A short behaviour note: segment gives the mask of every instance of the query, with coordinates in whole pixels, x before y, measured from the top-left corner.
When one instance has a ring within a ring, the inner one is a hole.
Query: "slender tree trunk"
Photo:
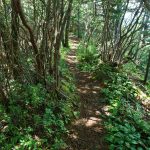
[[[150,67],[150,52],[149,50],[149,55],[147,65],[145,76],[144,80],[144,84],[146,84],[148,78]]]
[[[69,48],[69,32],[70,22],[72,7],[72,3],[71,3],[68,13],[68,17],[67,18],[65,27],[64,38],[62,43],[64,47]]]
[[[42,57],[39,52],[35,39],[32,28],[28,25],[30,24],[28,24],[23,11],[22,8],[20,0],[12,0],[12,2],[13,2],[16,13],[18,13],[22,22],[22,23],[28,31],[30,36],[30,41],[32,45],[35,57],[36,62],[35,64],[36,76],[38,82],[40,80],[43,75],[43,63],[42,65],[43,61],[42,63],[41,58]]]
[[[21,71],[18,60],[19,56],[19,51],[18,40],[19,24],[19,20],[18,15],[15,10],[15,5],[13,0],[11,3],[12,9],[11,18],[12,16],[11,25],[11,30],[12,28],[11,36],[12,40],[11,38],[11,58],[13,65],[13,75],[15,79],[18,79],[20,75]]]
[[[94,0],[93,9],[93,13],[95,18],[97,15],[97,0]]]
[[[67,21],[65,29],[64,38],[62,42],[63,46],[64,47],[69,48],[69,29],[70,23],[70,19],[68,20],[67,18]]]
[[[0,102],[2,102],[2,103],[6,108],[8,105],[8,100],[4,92],[2,87],[0,85]]]
[[[56,88],[60,87],[59,86],[59,69],[58,65],[59,67],[60,55],[60,48],[63,35],[66,22],[70,11],[71,11],[71,7],[73,0],[70,0],[68,6],[67,10],[64,16],[62,15],[63,18],[60,19],[62,20],[61,23],[60,28],[57,28],[55,32],[56,32],[55,35],[56,35],[55,39],[54,50],[54,75],[56,83]]]
[[[78,15],[77,13],[78,17],[77,15],[78,19],[77,31],[78,33],[78,38],[80,38],[80,9],[78,5]]]

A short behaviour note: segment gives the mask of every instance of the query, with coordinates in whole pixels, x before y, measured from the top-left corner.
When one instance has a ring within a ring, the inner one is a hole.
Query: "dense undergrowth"
[[[40,150],[46,149],[57,150],[66,147],[65,143],[63,139],[64,134],[68,133],[66,126],[70,121],[76,114],[76,112],[73,107],[74,103],[76,103],[77,98],[75,92],[74,80],[67,66],[63,56],[67,53],[68,49],[62,49],[62,58],[60,63],[61,79],[61,83],[59,93],[51,89],[47,89],[43,84],[28,84],[26,83],[22,84],[16,81],[13,81],[10,86],[9,95],[8,100],[9,98],[8,108],[6,109],[1,103],[0,106],[0,150],[9,150],[11,149],[16,150],[26,150],[24,149],[33,150]],[[50,76],[46,78],[48,79],[49,85],[53,85],[54,80]]]
[[[150,147],[150,121],[147,120],[149,115],[146,111],[144,107],[142,105],[138,97],[139,95],[137,87],[133,85],[133,83],[128,79],[127,75],[115,72],[113,75],[113,79],[107,82],[106,84],[106,88],[102,89],[102,92],[108,106],[108,113],[106,116],[105,126],[108,133],[106,139],[110,144],[110,149],[136,149],[140,150],[145,149],[149,149]]]
[[[101,91],[102,99],[106,106],[104,113],[101,117],[104,117],[104,126],[107,132],[106,140],[109,144],[109,150],[125,150],[129,149],[134,150],[146,150],[150,149],[150,119],[149,121],[150,114],[148,109],[143,106],[142,101],[150,95],[150,91],[149,90],[150,84],[147,84],[144,88],[144,93],[147,97],[142,98],[140,94],[141,90],[138,85],[143,85],[134,79],[142,80],[141,72],[131,63],[126,64],[120,68],[115,68],[109,65],[103,63],[95,57],[97,52],[94,50],[90,53],[90,47],[96,48],[92,46],[94,45],[89,45],[87,49],[85,49],[84,45],[80,45],[78,52],[78,59],[80,63],[79,69],[83,71],[93,72],[95,79],[100,80],[103,84]]]

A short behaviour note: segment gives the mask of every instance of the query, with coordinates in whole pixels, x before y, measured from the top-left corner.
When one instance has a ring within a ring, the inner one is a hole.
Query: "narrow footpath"
[[[104,141],[105,130],[104,129],[102,123],[103,120],[100,117],[101,111],[103,107],[103,103],[101,106],[100,101],[100,82],[93,79],[91,74],[86,72],[82,72],[77,69],[77,64],[76,51],[79,43],[78,39],[74,38],[72,38],[71,43],[72,43],[71,47],[71,51],[68,53],[67,58],[66,57],[70,69],[73,73],[75,77],[78,94],[80,98],[81,103],[80,112],[80,117],[72,122],[70,129],[70,131],[68,137],[68,143],[67,141],[68,146],[67,150],[107,150],[108,148],[107,144]]]

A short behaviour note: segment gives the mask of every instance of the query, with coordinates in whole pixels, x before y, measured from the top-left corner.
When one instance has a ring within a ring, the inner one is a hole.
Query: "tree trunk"
[[[54,76],[56,83],[56,88],[60,87],[59,86],[59,69],[58,65],[59,67],[60,53],[60,48],[63,35],[65,26],[69,13],[71,10],[71,8],[73,0],[70,0],[68,6],[67,10],[65,14],[65,16],[61,16],[64,18],[60,18],[64,20],[61,21],[60,28],[58,29],[56,29],[56,34],[55,32],[56,37],[55,37],[54,52]],[[58,30],[60,31],[57,31]]]
[[[150,51],[149,53],[149,58],[148,59],[146,71],[144,80],[144,84],[146,84],[148,77],[150,65]]]
[[[69,33],[70,21],[72,8],[72,4],[71,2],[70,7],[68,11],[68,17],[67,17],[65,29],[63,42],[62,43],[64,47],[69,48]]]
[[[22,22],[22,23],[28,31],[30,36],[30,41],[32,45],[35,57],[36,63],[35,62],[36,77],[37,81],[39,81],[43,75],[43,64],[42,64],[43,62],[41,60],[42,56],[40,54],[37,46],[36,43],[32,28],[28,25],[30,24],[28,24],[23,11],[22,8],[20,0],[12,0],[13,4],[14,2],[14,6],[16,13],[18,13]]]
[[[1,86],[0,87],[0,102],[2,102],[2,103],[6,108],[8,105],[8,100]]]
[[[12,28],[11,36],[12,40],[11,38],[11,60],[13,64],[13,73],[14,79],[19,79],[19,78],[21,71],[18,60],[19,56],[19,51],[18,40],[19,24],[18,15],[15,10],[15,6],[14,1],[11,1],[12,12],[11,15],[12,18],[11,23],[11,30]]]
[[[77,15],[78,19],[77,31],[78,33],[78,38],[80,38],[80,9],[78,5],[78,15],[77,13],[78,17]]]

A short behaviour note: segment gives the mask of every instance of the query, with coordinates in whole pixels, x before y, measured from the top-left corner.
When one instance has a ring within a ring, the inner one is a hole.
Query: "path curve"
[[[71,50],[68,54],[66,59],[68,64],[71,71],[75,75],[76,83],[77,90],[80,97],[81,104],[80,111],[80,117],[72,122],[69,133],[67,142],[68,146],[67,150],[107,150],[108,148],[107,144],[104,141],[105,130],[104,129],[102,125],[102,120],[100,117],[102,106],[99,101],[100,97],[99,93],[100,89],[100,83],[92,78],[92,76],[90,73],[84,72],[79,71],[76,67],[77,63],[78,63],[76,57],[76,52],[79,42],[76,38],[71,38]]]

